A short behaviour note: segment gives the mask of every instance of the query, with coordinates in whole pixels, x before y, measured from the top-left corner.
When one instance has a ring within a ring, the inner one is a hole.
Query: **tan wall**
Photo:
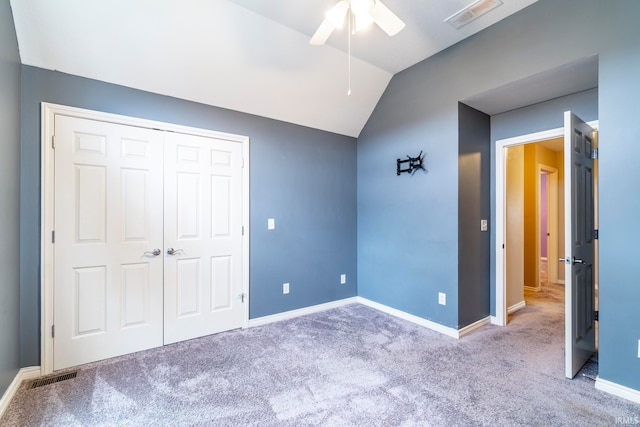
[[[507,148],[506,159],[506,188],[505,211],[506,217],[506,246],[505,250],[506,258],[506,305],[510,307],[524,301],[524,223],[523,219],[524,213],[524,145]]]
[[[537,161],[536,144],[527,144],[524,148],[524,286],[531,287],[537,287],[538,265],[536,258],[536,243],[537,239],[536,226],[536,186],[538,178],[537,169]]]

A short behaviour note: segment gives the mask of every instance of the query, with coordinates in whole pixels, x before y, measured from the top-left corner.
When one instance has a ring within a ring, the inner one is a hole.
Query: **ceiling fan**
[[[405,27],[405,23],[401,20],[379,0],[341,0],[327,13],[325,18],[311,39],[309,44],[316,45],[323,45],[335,29],[343,27],[345,20],[349,23],[350,32],[354,33],[359,30],[364,29],[372,23],[376,24],[391,37],[399,32]]]

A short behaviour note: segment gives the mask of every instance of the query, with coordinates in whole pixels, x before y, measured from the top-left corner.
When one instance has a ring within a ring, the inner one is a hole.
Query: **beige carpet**
[[[563,287],[550,284],[527,298],[527,306],[514,314],[508,327],[487,326],[459,341],[357,304],[283,322],[198,339],[82,367],[78,378],[31,390],[21,388],[0,424],[4,426],[417,426],[586,426],[615,425],[617,417],[640,417],[640,406],[594,389],[594,382],[581,374],[573,381],[563,377]],[[592,361],[584,372],[593,376],[598,368]]]
[[[547,260],[545,259],[541,259],[539,265],[539,280],[541,284],[544,284],[548,282],[548,269]]]

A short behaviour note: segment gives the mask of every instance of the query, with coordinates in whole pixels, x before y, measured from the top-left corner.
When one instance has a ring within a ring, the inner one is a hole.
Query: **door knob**
[[[572,260],[569,258],[559,258],[559,262],[562,262],[568,264],[585,264],[583,260],[575,257],[573,257]]]
[[[168,248],[167,250],[167,254],[170,255],[177,255],[182,252],[184,251],[181,249]]]
[[[155,249],[151,251],[145,251],[143,255],[144,256],[150,255],[151,256],[157,256],[161,254],[161,250],[159,249]]]

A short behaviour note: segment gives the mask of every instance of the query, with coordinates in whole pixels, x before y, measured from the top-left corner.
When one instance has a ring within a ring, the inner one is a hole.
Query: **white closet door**
[[[164,340],[166,344],[241,327],[243,319],[242,271],[242,151],[240,143],[168,132],[165,138],[165,330]]]
[[[150,253],[163,248],[163,134],[156,131],[64,116],[55,116],[55,211],[54,370],[142,350],[162,345],[163,321],[163,256]]]

